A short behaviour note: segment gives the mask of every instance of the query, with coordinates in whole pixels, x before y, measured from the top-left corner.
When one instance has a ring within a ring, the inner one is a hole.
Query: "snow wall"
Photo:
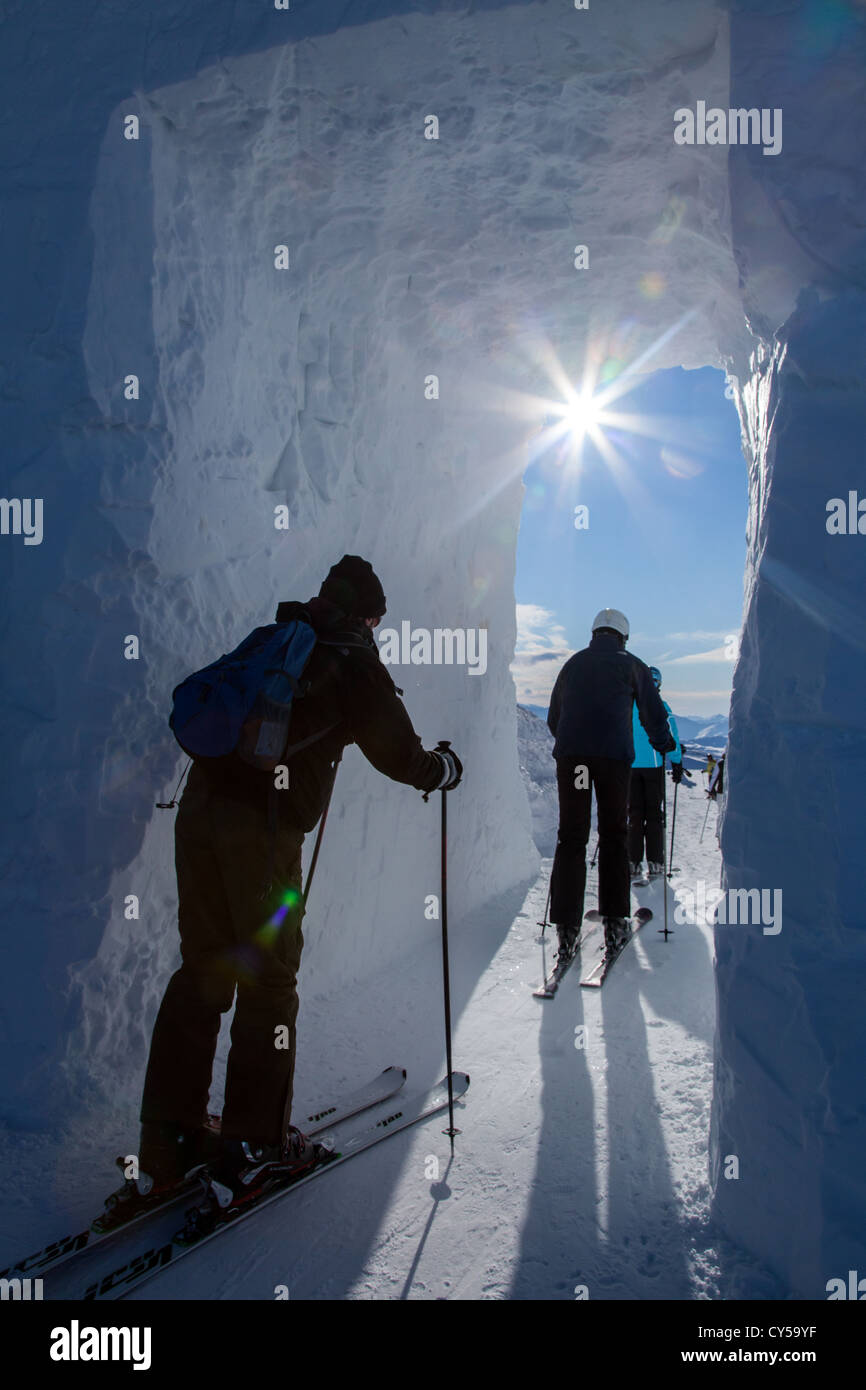
[[[745,619],[731,709],[728,797],[721,841],[728,889],[784,889],[781,932],[737,926],[716,927],[718,1015],[712,1155],[716,1213],[729,1233],[773,1264],[795,1297],[825,1298],[827,1280],[866,1269],[866,1188],[863,1163],[866,1108],[866,1011],[863,1006],[866,939],[862,877],[863,776],[866,769],[866,538],[827,532],[829,499],[866,498],[866,187],[866,14],[862,5],[737,4],[731,30],[732,105],[784,109],[784,151],[776,159],[743,149],[731,152],[732,227],[745,308],[756,342],[740,403],[750,487]]]
[[[551,352],[577,380],[588,333],[602,333],[624,361],[657,344],[647,367],[727,365],[739,378],[751,493],[747,618],[732,715],[730,790],[724,840],[729,885],[784,886],[790,908],[780,937],[719,931],[720,1034],[714,1132],[718,1211],[726,1227],[805,1297],[857,1262],[863,1186],[851,1154],[863,1102],[860,1000],[842,1001],[864,949],[855,860],[854,790],[864,743],[856,680],[864,657],[859,540],[825,537],[824,498],[854,488],[863,360],[860,116],[842,131],[820,84],[827,63],[796,68],[809,5],[719,7],[690,0],[606,0],[581,13],[563,4],[297,3],[290,13],[195,0],[162,4],[156,26],[128,0],[85,33],[83,6],[7,5],[10,128],[3,127],[2,163],[16,193],[2,228],[6,318],[0,400],[9,445],[5,493],[46,499],[43,544],[5,536],[4,759],[12,795],[4,813],[3,1110],[12,1125],[42,1124],[138,1092],[154,1013],[176,955],[170,812],[157,810],[183,766],[164,721],[176,679],[269,618],[278,597],[307,597],[344,550],[367,555],[385,582],[389,624],[485,630],[488,668],[402,667],[394,672],[426,745],[447,736],[467,762],[466,784],[452,811],[452,912],[462,915],[533,872],[536,862],[516,754],[513,566],[527,448],[542,422],[537,403],[515,411],[515,391],[557,398],[546,368]],[[386,783],[351,749],[340,774],[307,934],[305,989],[323,991],[383,968],[423,925],[424,894],[437,891],[437,815],[412,792]],[[729,84],[738,105],[786,106],[783,154],[673,145],[673,110],[728,103]],[[850,77],[863,41],[853,5],[824,55]],[[589,246],[590,270],[573,268],[575,245]],[[727,1154],[740,1158],[738,1181],[720,1175]],[[128,116],[140,118],[140,140],[123,138]],[[275,270],[275,246],[288,247],[289,270]],[[439,140],[424,140],[427,116],[439,118]],[[140,639],[140,660],[123,657],[128,636]],[[289,530],[273,527],[278,505],[289,507]],[[123,905],[134,893],[142,915],[127,921]]]

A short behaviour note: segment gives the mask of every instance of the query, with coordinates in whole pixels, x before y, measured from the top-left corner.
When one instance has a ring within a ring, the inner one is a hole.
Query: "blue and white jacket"
[[[653,747],[640,721],[637,704],[633,708],[633,735],[635,755],[632,767],[637,768],[658,768],[662,766],[662,757]],[[675,717],[667,703],[662,699],[662,704],[667,715],[671,733],[676,741],[676,749],[667,756],[671,763],[682,763],[682,754]]]

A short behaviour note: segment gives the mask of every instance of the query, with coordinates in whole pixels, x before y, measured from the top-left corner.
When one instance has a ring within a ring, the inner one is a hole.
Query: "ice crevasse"
[[[717,1215],[727,1231],[775,1268],[796,1297],[821,1297],[827,1279],[866,1265],[862,1150],[866,1024],[859,986],[866,960],[857,819],[864,757],[865,543],[826,532],[826,500],[865,490],[864,8],[841,1],[818,22],[814,5],[608,0],[583,12],[553,4],[321,4],[283,12],[198,0],[164,3],[154,30],[129,0],[84,33],[64,6],[50,30],[22,5],[9,7],[10,101],[22,116],[0,150],[15,196],[2,232],[7,309],[2,346],[6,494],[45,499],[44,543],[0,550],[7,595],[2,735],[11,796],[3,834],[9,927],[2,943],[3,1098],[8,1118],[22,1126],[140,1079],[152,1019],[176,950],[170,821],[153,809],[181,768],[166,723],[167,695],[178,678],[271,617],[275,597],[307,597],[344,550],[368,556],[384,579],[391,624],[487,630],[487,672],[475,680],[460,666],[407,667],[396,674],[427,745],[447,736],[466,758],[465,796],[454,807],[452,874],[465,913],[533,872],[536,862],[515,750],[513,573],[527,449],[541,422],[512,408],[515,392],[550,394],[544,344],[578,377],[588,336],[605,333],[619,356],[657,366],[723,364],[737,384],[750,503],[743,639],[734,690],[723,846],[726,886],[784,888],[784,930],[777,936],[717,928],[718,1032],[712,1146]],[[317,893],[320,928],[308,948],[310,989],[361,979],[401,951],[437,874],[432,812],[348,753]],[[780,151],[674,143],[673,112],[698,105],[783,111]],[[133,932],[122,907],[133,893],[143,906]],[[567,559],[563,582],[586,586],[576,559]],[[140,637],[141,661],[123,660],[126,635]],[[575,271],[574,246],[589,247],[590,271]],[[274,246],[288,247],[289,270],[274,272]],[[289,530],[274,530],[277,505],[290,508]],[[138,141],[123,137],[130,115],[141,123]],[[428,116],[437,116],[439,139],[423,138]]]

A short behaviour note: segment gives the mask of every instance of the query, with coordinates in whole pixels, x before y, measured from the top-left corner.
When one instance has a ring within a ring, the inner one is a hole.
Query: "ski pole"
[[[673,871],[672,867],[676,817],[678,787],[679,783],[675,781],[674,786],[674,796],[672,822],[669,856],[669,868],[666,876],[669,880]]]
[[[193,759],[189,758],[169,802],[165,803],[154,803],[158,809],[171,809],[178,805],[177,796],[179,788],[191,766]]]
[[[454,1151],[454,1137],[461,1131],[454,1126],[453,1098],[452,1053],[450,989],[450,979],[447,928],[447,793],[443,787],[441,810],[441,875],[443,971],[447,1080],[448,1086],[449,1128],[444,1132],[450,1139],[452,1156]],[[450,741],[441,740],[437,745],[437,751],[446,751],[450,749]]]
[[[334,775],[321,818],[306,884],[302,891],[301,900],[303,913],[305,914],[309,894],[318,858],[324,830],[340,760],[341,754],[335,763]]]
[[[663,775],[662,781],[663,789],[663,861],[666,860],[667,852],[667,836],[666,829],[667,823],[666,800],[666,755],[663,754],[662,770]],[[668,939],[668,934],[667,863],[663,862],[664,923],[665,943]]]
[[[342,753],[337,758],[334,767],[334,775],[322,814],[306,883],[301,889],[299,909],[300,913],[298,920],[303,924],[309,894],[318,858],[335,782]],[[287,1084],[283,1113],[281,1135],[287,1134],[291,1113],[291,1086]],[[278,914],[284,913],[288,899],[284,899],[283,904],[278,910]],[[279,920],[279,916],[275,915],[271,922]]]
[[[536,924],[542,926],[542,936],[544,936],[544,932],[546,928],[551,895],[551,889],[552,873],[549,879],[548,892],[543,917],[543,921]]]
[[[699,840],[699,843],[702,843],[703,838],[708,818],[711,803],[711,799],[709,793],[707,793],[708,799],[707,810],[705,815],[705,819]]]

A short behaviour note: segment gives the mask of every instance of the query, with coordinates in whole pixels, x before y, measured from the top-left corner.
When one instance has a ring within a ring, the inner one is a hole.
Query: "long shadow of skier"
[[[517,1265],[509,1296],[515,1299],[612,1298],[689,1298],[690,1294],[685,1235],[678,1223],[678,1208],[649,1049],[641,995],[652,972],[641,968],[636,944],[631,945],[601,992],[590,992],[579,987],[580,963],[574,965],[554,1002],[544,1003],[538,1047],[543,1080],[542,1117],[532,1194],[525,1216]]]

